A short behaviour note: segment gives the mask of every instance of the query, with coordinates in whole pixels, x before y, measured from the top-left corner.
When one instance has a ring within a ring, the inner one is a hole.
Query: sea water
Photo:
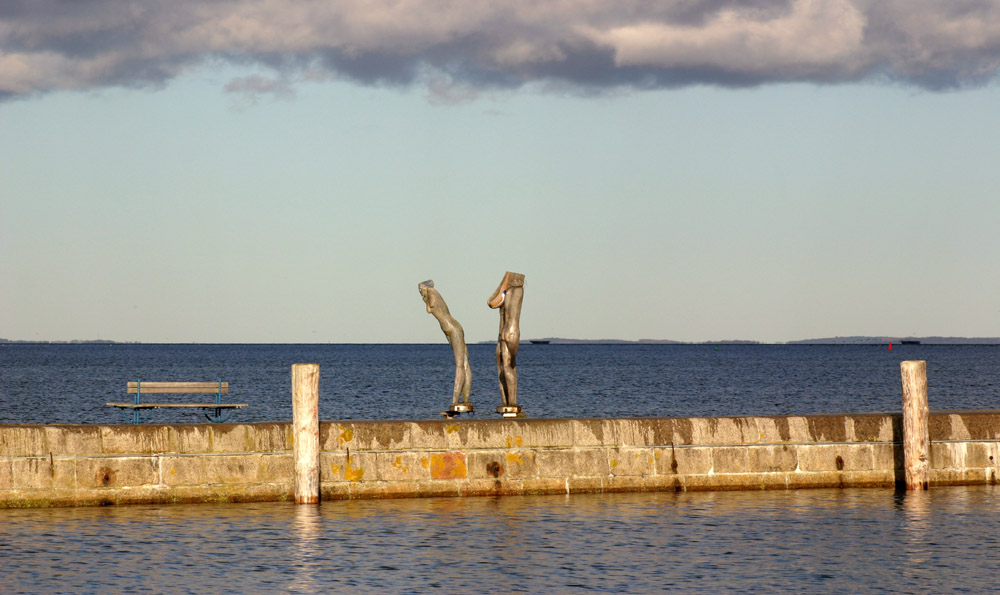
[[[999,561],[1000,486],[942,488],[902,494],[886,489],[572,495],[323,502],[319,507],[279,503],[0,510],[0,593],[331,593],[677,592],[682,593],[995,593]],[[822,346],[525,345],[519,354],[520,402],[530,417],[617,416],[687,416],[899,411],[899,360],[926,359],[932,409],[997,408],[1000,401],[1000,350],[990,346]],[[250,403],[236,418],[243,421],[290,420],[290,364],[304,362],[321,363],[321,419],[432,419],[450,402],[453,367],[448,345],[0,345],[0,423],[118,423],[118,413],[104,402],[128,400],[124,384],[130,380],[229,380],[229,401]],[[473,401],[486,418],[499,400],[491,345],[469,346],[474,375]],[[194,414],[156,411],[157,421],[198,421]]]
[[[899,494],[890,489],[620,494],[346,501],[304,507],[285,503],[144,506],[62,509],[0,510],[0,592],[5,593],[495,593],[985,593],[997,591],[1000,513],[1000,487],[978,486]]]
[[[1000,346],[977,345],[863,345],[523,345],[518,353],[518,401],[530,417],[708,416],[882,412],[901,410],[899,361],[911,359],[926,359],[931,409],[1000,409]],[[260,345],[0,344],[0,423],[119,423],[123,418],[117,409],[106,407],[107,402],[132,401],[125,391],[127,381],[229,381],[230,389],[225,401],[250,404],[236,413],[233,422],[291,420],[290,368],[293,363],[320,363],[320,418],[326,420],[395,419],[435,419],[450,403],[455,370],[450,346],[444,343],[431,345]],[[500,401],[493,345],[469,345],[473,377],[472,400],[480,416],[491,416]],[[157,410],[153,421],[167,423],[197,422],[200,414],[192,410]]]

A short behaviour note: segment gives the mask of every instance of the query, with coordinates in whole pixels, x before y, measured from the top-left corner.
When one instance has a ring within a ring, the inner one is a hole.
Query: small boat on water
[[[532,344],[538,344],[542,345],[551,343],[550,342],[550,340],[530,340],[531,345]]]
[[[901,340],[900,343],[902,345],[920,345],[922,341],[918,340]]]

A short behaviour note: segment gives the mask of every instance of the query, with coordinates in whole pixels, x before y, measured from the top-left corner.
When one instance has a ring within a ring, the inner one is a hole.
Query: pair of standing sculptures
[[[499,309],[500,324],[496,354],[497,369],[502,403],[496,410],[505,416],[515,416],[522,410],[517,404],[517,381],[516,358],[520,340],[519,319],[523,294],[524,275],[507,271],[497,288],[486,303],[491,309]],[[459,413],[473,411],[470,399],[472,376],[463,328],[451,314],[444,300],[435,288],[431,279],[417,285],[428,312],[437,319],[453,350],[456,367],[452,406],[444,415],[451,417]]]

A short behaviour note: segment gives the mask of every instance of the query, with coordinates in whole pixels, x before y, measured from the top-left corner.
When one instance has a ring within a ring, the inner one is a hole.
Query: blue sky
[[[594,45],[574,59],[566,34],[532,13],[511,26],[485,20],[392,24],[391,15],[364,36],[373,16],[347,11],[344,47],[308,30],[278,48],[261,33],[235,42],[215,33],[232,30],[241,0],[232,0],[234,13],[206,22],[161,11],[135,17],[134,29],[178,22],[168,42],[124,40],[109,49],[107,30],[84,23],[76,32],[29,2],[0,20],[0,337],[29,340],[93,339],[181,342],[439,342],[445,340],[417,294],[417,282],[432,278],[472,342],[495,338],[498,316],[485,303],[507,269],[526,274],[522,337],[777,341],[854,334],[1000,336],[998,264],[1000,95],[995,76],[1000,54],[1000,14],[988,4],[966,6],[983,25],[952,44],[914,15],[906,47],[885,49],[900,31],[877,38],[882,15],[863,2],[830,2],[868,23],[862,43],[850,18],[839,28],[815,2],[761,2],[765,14],[746,15],[706,1],[702,17],[671,13],[602,27],[609,15],[583,15],[575,31]],[[505,25],[516,44],[436,42],[445,25],[493,40]],[[824,48],[850,37],[858,45],[819,54],[801,41],[816,37]],[[549,56],[543,67],[505,66],[522,53]],[[964,13],[940,28],[952,33],[972,17]],[[116,55],[144,51],[142,68]],[[175,46],[202,38],[202,53]],[[592,57],[605,44],[614,64]],[[103,2],[93,2],[93,22],[101,22]]]

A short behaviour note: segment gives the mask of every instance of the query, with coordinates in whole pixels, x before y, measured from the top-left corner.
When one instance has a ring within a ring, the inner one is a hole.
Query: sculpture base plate
[[[496,412],[501,414],[503,417],[508,418],[518,417],[521,415],[522,409],[519,405],[507,406],[502,405],[497,407]]]
[[[442,416],[450,419],[462,413],[473,413],[474,409],[472,403],[460,403],[451,405],[448,411],[444,411],[440,412]]]

